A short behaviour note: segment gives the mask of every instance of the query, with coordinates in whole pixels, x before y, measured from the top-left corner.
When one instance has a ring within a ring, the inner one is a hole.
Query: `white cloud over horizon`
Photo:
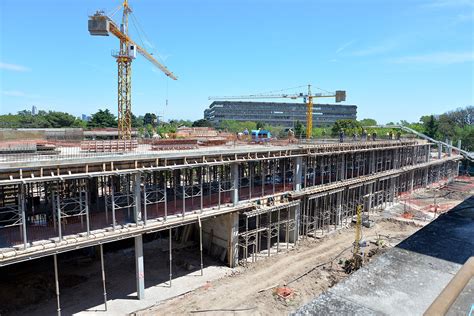
[[[38,98],[39,96],[40,95],[33,94],[29,94],[22,91],[16,90],[3,90],[1,93],[2,95],[11,97],[15,97],[32,98]]]
[[[410,63],[420,63],[443,64],[450,64],[470,62],[474,62],[474,52],[438,52],[434,53],[418,55],[404,56],[390,59],[389,61],[395,63],[405,64]]]
[[[25,66],[16,64],[12,64],[8,63],[0,62],[0,69],[5,70],[20,72],[26,72],[31,71],[31,69]]]

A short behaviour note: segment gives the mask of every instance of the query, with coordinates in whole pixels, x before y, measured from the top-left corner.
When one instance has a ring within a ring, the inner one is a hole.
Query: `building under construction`
[[[100,151],[59,148],[55,155],[30,153],[0,155],[0,266],[12,265],[42,257],[52,256],[51,267],[58,273],[57,254],[98,245],[102,253],[102,245],[126,239],[134,239],[135,251],[137,295],[139,299],[145,296],[145,282],[143,248],[143,237],[151,233],[169,234],[170,268],[172,259],[173,239],[174,234],[185,234],[189,226],[194,229],[201,253],[209,247],[231,267],[246,263],[263,250],[269,255],[297,246],[300,236],[322,236],[345,225],[352,220],[357,205],[363,205],[363,212],[395,202],[400,195],[439,181],[453,179],[457,174],[461,156],[451,148],[421,140],[379,141],[318,144],[257,145],[217,146],[189,150],[156,152],[141,144]],[[59,311],[60,307],[59,292],[60,284],[56,282]],[[170,283],[174,275],[170,269]]]

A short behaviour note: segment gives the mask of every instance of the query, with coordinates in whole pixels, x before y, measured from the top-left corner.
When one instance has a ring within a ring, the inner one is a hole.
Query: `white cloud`
[[[396,42],[392,40],[388,40],[381,43],[380,44],[368,47],[367,48],[352,52],[352,55],[357,56],[366,56],[375,55],[387,52],[393,49],[399,45]]]
[[[440,52],[434,53],[421,55],[405,56],[397,58],[392,59],[389,61],[396,63],[404,63],[402,64],[411,63],[421,63],[444,64],[450,64],[470,62],[474,61],[474,52]]]
[[[38,95],[28,94],[22,91],[14,90],[4,90],[3,92],[2,90],[2,95],[13,97],[33,98],[37,98],[40,96]]]
[[[356,40],[354,39],[352,40],[351,40],[341,45],[336,51],[336,53],[340,53],[341,52],[356,42]]]
[[[27,67],[20,65],[6,63],[0,62],[0,69],[13,71],[20,72],[24,72],[31,71],[31,69]]]

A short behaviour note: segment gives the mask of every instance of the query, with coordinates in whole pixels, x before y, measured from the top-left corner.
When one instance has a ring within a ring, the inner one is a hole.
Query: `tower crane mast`
[[[130,37],[128,31],[128,19],[129,15],[132,11],[128,3],[128,0],[124,0],[119,9],[122,8],[123,12],[120,27],[115,23],[110,16],[101,11],[97,11],[94,15],[89,17],[88,25],[88,29],[91,35],[96,36],[108,36],[111,34],[117,37],[120,41],[119,51],[112,54],[116,59],[118,67],[118,135],[120,139],[131,139],[131,117],[132,113],[131,108],[131,63],[136,57],[137,52],[143,56],[166,75],[176,81],[177,77],[165,66],[159,62],[149,53],[143,48],[136,44]]]
[[[333,93],[324,94],[320,93],[314,94],[311,91],[311,85],[308,85],[308,93],[284,94],[259,94],[239,96],[229,96],[213,97],[209,97],[209,100],[227,100],[250,99],[271,99],[278,98],[297,99],[302,98],[306,104],[306,138],[309,139],[312,137],[313,113],[313,99],[320,98],[325,98],[334,97],[336,102],[346,101],[346,92],[342,90],[338,90]]]

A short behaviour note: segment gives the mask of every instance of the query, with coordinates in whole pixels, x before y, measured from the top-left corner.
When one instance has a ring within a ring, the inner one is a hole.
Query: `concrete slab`
[[[345,315],[362,316],[383,315],[382,313],[375,311],[369,309],[344,298],[338,296],[330,292],[326,292],[321,295],[318,299],[304,306],[295,313],[290,314],[293,315],[314,315],[318,316],[333,315]]]
[[[437,219],[395,247],[375,259],[369,264],[356,272],[347,279],[329,290],[326,294],[322,295],[296,311],[295,315],[344,314],[358,315],[371,313],[389,315],[422,315],[469,257],[474,255],[474,195]],[[473,305],[474,282],[472,279],[450,309],[450,315],[468,315]]]
[[[388,315],[421,315],[429,306],[434,298],[441,292],[444,287],[452,278],[454,274],[443,272],[439,269],[434,269],[429,265],[425,265],[429,258],[425,258],[418,263],[419,256],[414,257],[409,263],[397,259],[396,253],[392,256],[381,256],[377,258],[367,266],[359,270],[350,278],[342,282],[330,291],[336,295],[357,303],[369,309]],[[437,264],[444,264],[444,262],[440,262]]]

